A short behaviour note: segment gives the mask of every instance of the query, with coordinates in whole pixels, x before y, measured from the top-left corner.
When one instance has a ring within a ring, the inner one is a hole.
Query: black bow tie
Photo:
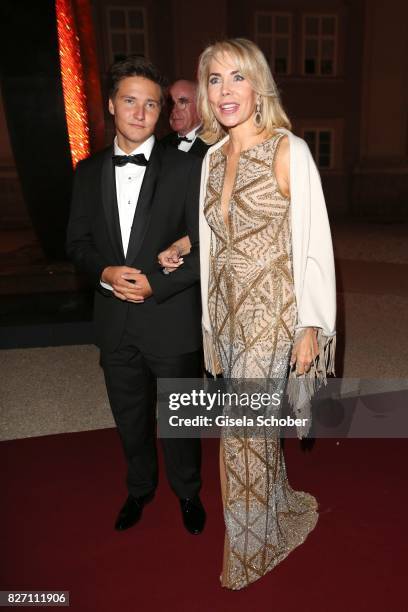
[[[177,141],[177,147],[182,141],[190,143],[193,142],[193,139],[190,139],[184,136],[177,136],[176,143]]]
[[[132,163],[141,166],[148,166],[148,161],[144,155],[145,154],[136,154],[134,155],[113,155],[112,159],[114,166],[122,167],[128,163]]]

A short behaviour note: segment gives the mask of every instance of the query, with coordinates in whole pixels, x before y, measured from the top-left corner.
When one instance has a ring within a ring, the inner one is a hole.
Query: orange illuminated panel
[[[65,110],[72,161],[74,168],[80,160],[89,156],[90,152],[88,117],[80,48],[71,0],[56,0],[56,11],[61,71]]]

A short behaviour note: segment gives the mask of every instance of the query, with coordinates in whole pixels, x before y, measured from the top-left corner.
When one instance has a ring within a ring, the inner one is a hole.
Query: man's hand
[[[143,302],[145,298],[152,296],[152,291],[149,283],[146,277],[140,270],[125,266],[109,266],[103,270],[101,280],[107,283],[112,287],[114,295],[123,301],[129,301],[135,303],[139,303]]]
[[[144,301],[144,299],[150,297],[153,293],[149,282],[146,276],[138,271],[136,272],[128,272],[122,275],[126,282],[128,282],[133,289],[135,293],[131,293],[137,297],[128,301],[133,301],[137,302]]]

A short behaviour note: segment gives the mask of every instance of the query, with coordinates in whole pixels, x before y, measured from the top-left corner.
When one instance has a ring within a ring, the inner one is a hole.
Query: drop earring
[[[255,110],[254,121],[256,127],[259,128],[261,127],[262,121],[261,103],[259,99],[258,99]]]

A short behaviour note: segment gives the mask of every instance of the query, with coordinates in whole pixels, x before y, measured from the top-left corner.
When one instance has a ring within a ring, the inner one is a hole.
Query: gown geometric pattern
[[[222,215],[221,202],[227,159],[221,148],[211,154],[204,213],[212,232],[208,305],[215,346],[225,379],[274,379],[276,390],[282,391],[286,381],[297,316],[293,279],[290,222],[290,200],[280,193],[274,172],[274,157],[283,134],[278,134],[241,153],[229,205],[227,225]],[[310,494],[293,490],[289,485],[278,429],[247,433],[227,427],[221,432],[220,463],[225,525],[226,525],[222,585],[231,589],[240,589],[255,581],[273,568],[306,538],[317,522],[317,501]]]

